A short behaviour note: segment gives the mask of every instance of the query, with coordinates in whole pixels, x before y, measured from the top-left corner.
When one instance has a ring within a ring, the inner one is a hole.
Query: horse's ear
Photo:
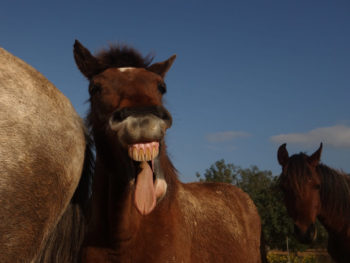
[[[288,152],[286,148],[286,143],[285,143],[281,145],[278,150],[278,154],[277,155],[279,164],[283,167],[286,165],[289,159],[289,155]]]
[[[315,167],[319,164],[321,156],[323,145],[321,142],[319,149],[315,151],[312,155],[308,157],[308,161],[310,164],[311,165]]]
[[[176,55],[172,55],[168,60],[161,62],[155,63],[148,67],[147,70],[148,70],[155,73],[159,75],[163,78],[164,78],[166,74],[172,65],[176,57]]]
[[[91,54],[89,50],[82,45],[78,40],[75,40],[74,47],[74,51],[73,51],[76,64],[83,75],[89,79],[90,79],[95,75],[100,72],[101,67],[99,61]]]

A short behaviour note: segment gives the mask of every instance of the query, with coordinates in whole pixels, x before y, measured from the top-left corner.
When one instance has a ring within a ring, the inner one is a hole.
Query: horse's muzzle
[[[310,224],[306,232],[302,232],[298,226],[296,225],[294,225],[294,231],[298,240],[302,243],[305,244],[309,244],[313,242],[316,239],[317,235],[317,230],[315,226],[315,224]]]
[[[157,117],[165,122],[167,126],[167,128],[170,128],[172,124],[172,118],[169,112],[162,106],[145,106],[143,107],[129,107],[116,110],[113,114],[112,119],[113,122],[121,122],[131,116],[136,117],[141,117],[149,115],[153,115]]]
[[[124,108],[116,110],[111,117],[109,123],[110,129],[117,134],[119,142],[126,147],[138,143],[144,143],[157,141],[159,142],[163,140],[166,130],[172,125],[172,118],[169,112],[162,106],[151,106],[147,107]]]

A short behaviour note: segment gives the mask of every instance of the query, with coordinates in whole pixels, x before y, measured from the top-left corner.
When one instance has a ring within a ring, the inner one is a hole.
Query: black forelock
[[[136,50],[130,46],[118,44],[119,45],[110,45],[109,49],[105,49],[97,53],[96,57],[102,67],[101,70],[102,72],[108,68],[131,67],[141,68],[145,68],[149,67],[153,59],[152,55],[143,56]]]

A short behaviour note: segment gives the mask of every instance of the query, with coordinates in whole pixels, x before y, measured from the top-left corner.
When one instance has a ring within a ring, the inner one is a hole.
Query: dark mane
[[[105,49],[97,53],[96,57],[101,65],[102,66],[101,70],[103,71],[108,68],[117,67],[127,67],[146,68],[150,65],[154,57],[150,54],[144,57],[136,50],[130,46],[117,44],[119,45],[111,45],[109,49]]]
[[[317,166],[317,171],[321,178],[321,199],[322,205],[328,212],[330,217],[339,217],[340,214],[344,218],[350,218],[350,177],[344,173],[341,172],[322,164]]]

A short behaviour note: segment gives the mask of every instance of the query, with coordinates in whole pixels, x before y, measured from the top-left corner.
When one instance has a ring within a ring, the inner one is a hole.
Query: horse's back
[[[44,76],[21,60],[0,48],[0,194],[0,244],[1,262],[27,262],[34,258],[39,249],[44,245],[45,239],[57,222],[67,206],[79,181],[82,169],[84,157],[85,143],[83,123],[67,98],[50,83]]]
[[[260,253],[259,249],[260,245],[261,223],[256,207],[250,197],[240,189],[232,185],[221,183],[191,183],[182,185],[179,191],[179,196],[182,212],[185,216],[185,224],[188,225],[189,233],[192,237],[191,257],[193,262],[260,262]]]

